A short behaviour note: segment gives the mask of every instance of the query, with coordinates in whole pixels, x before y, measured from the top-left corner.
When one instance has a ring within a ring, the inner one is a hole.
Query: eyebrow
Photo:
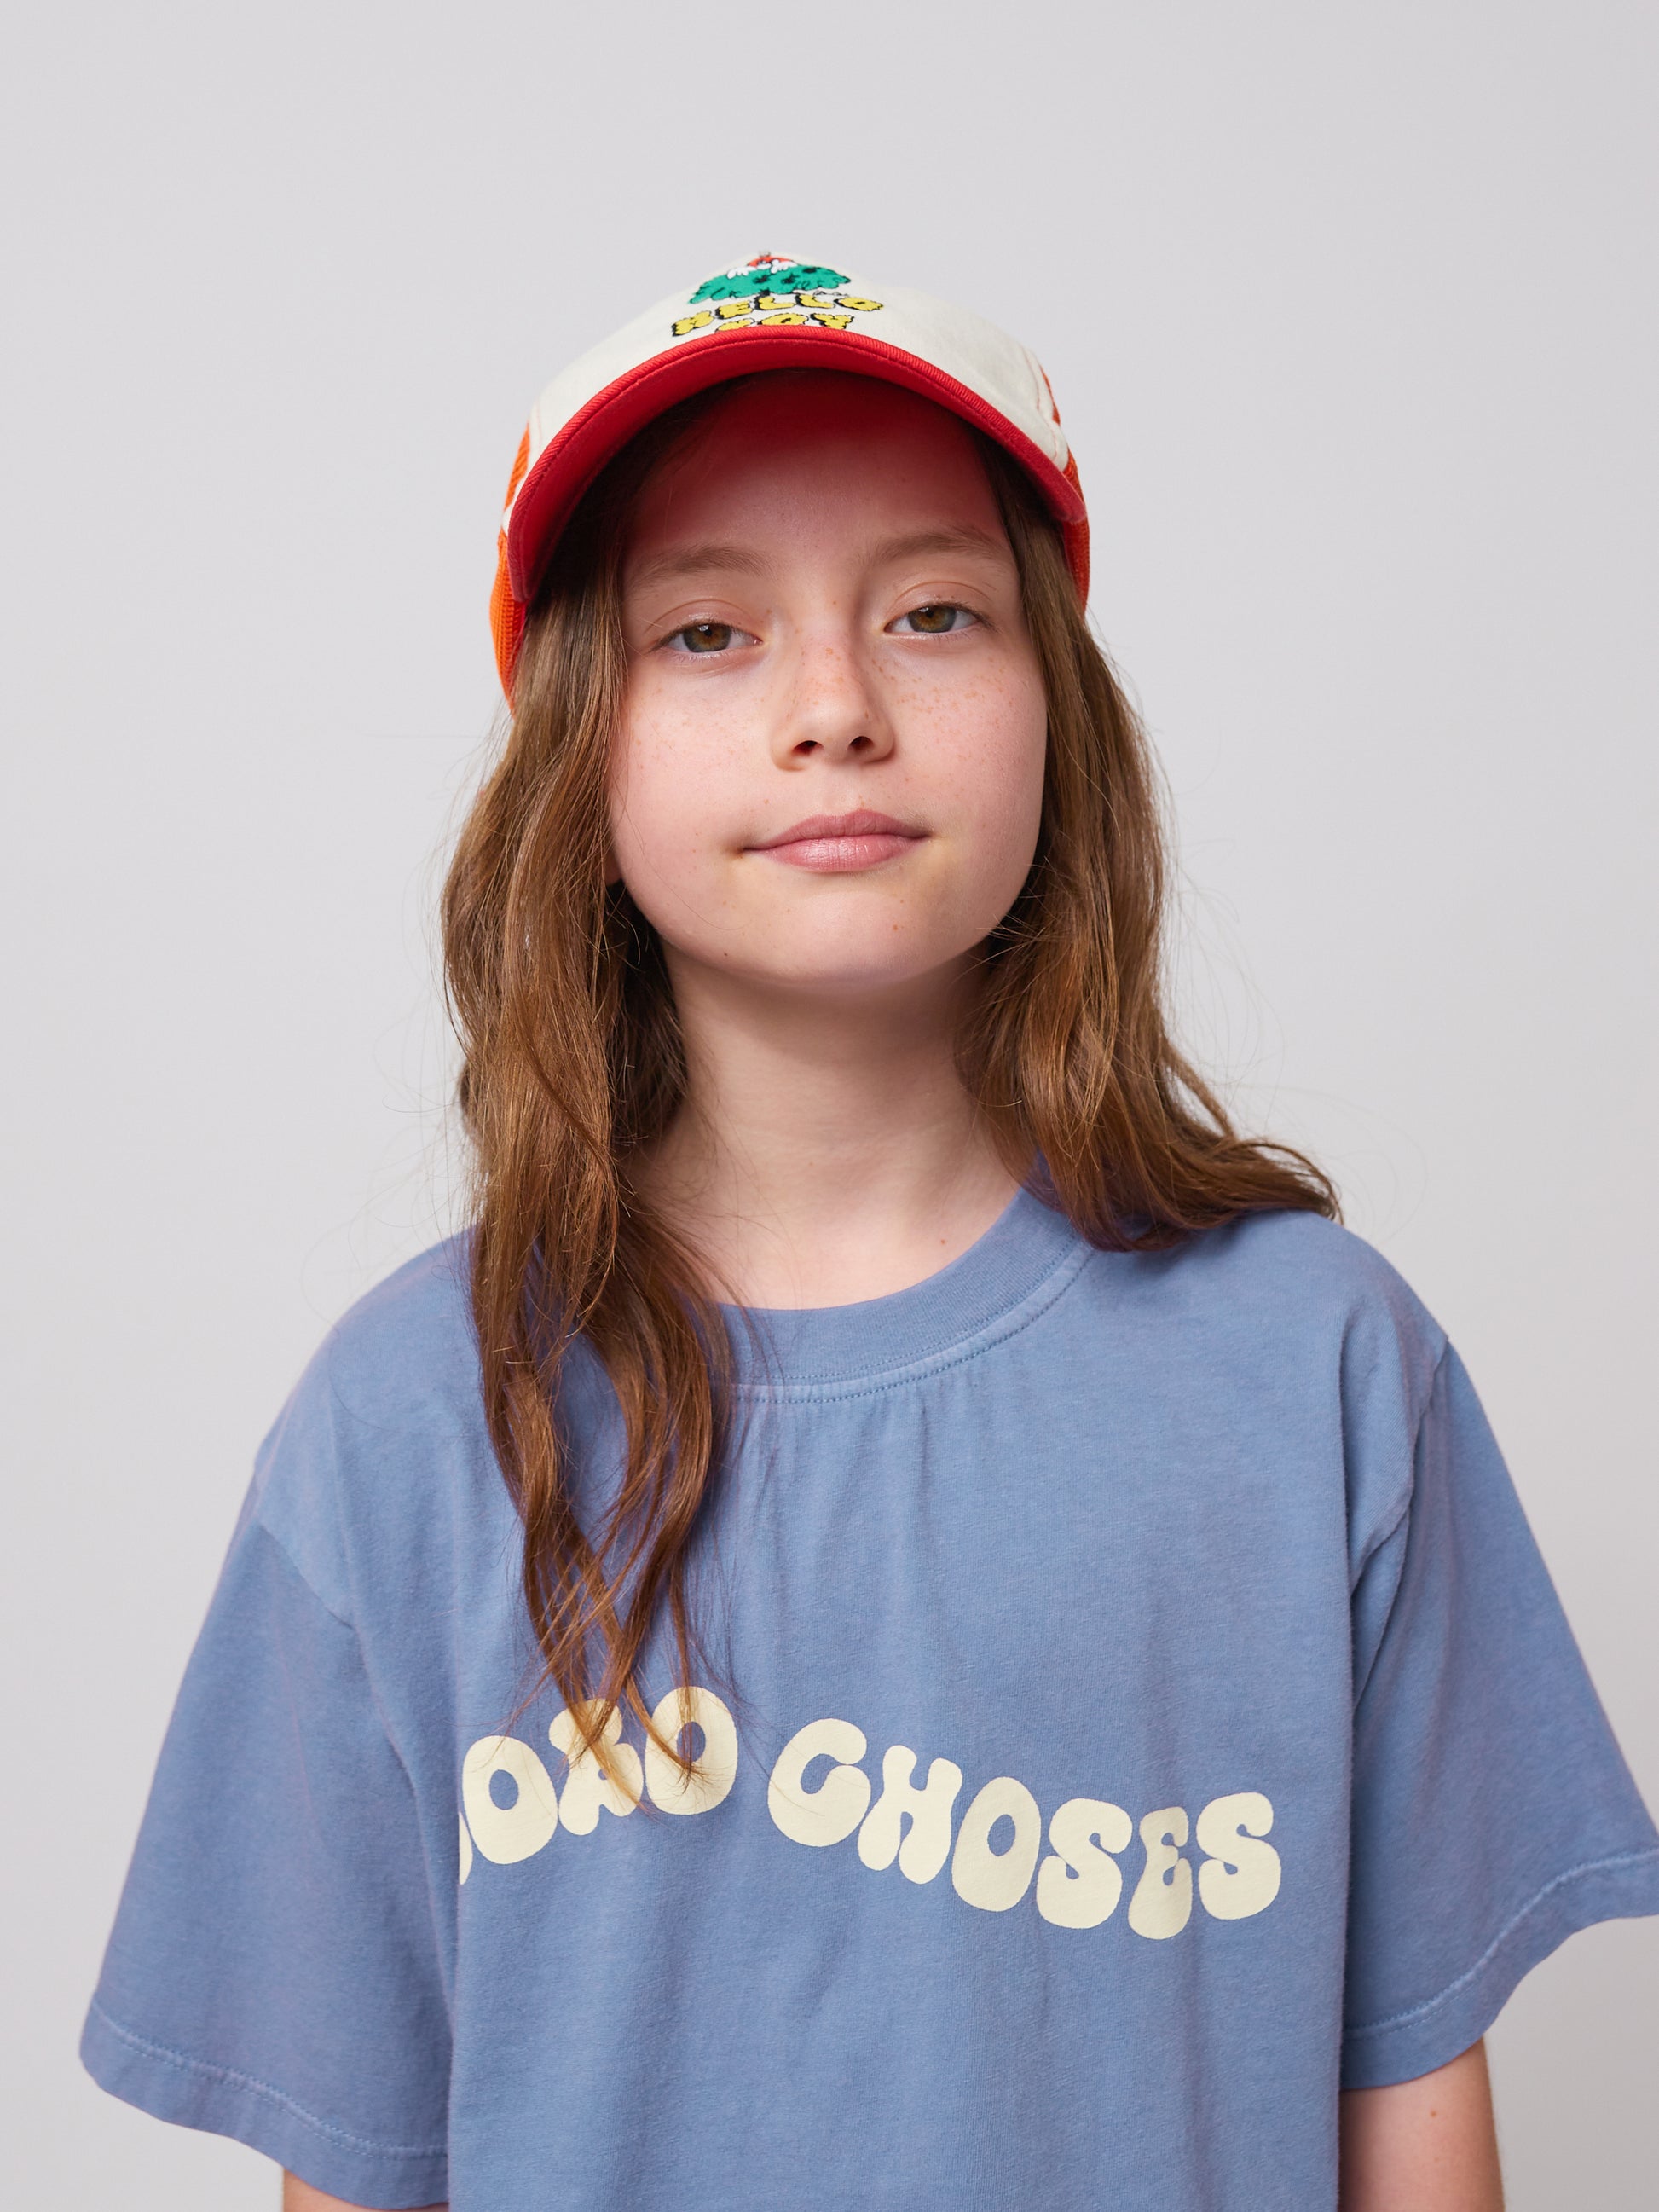
[[[712,571],[759,576],[766,571],[767,562],[750,547],[730,542],[706,542],[669,551],[641,564],[629,580],[637,586],[655,585]],[[910,533],[882,541],[871,549],[871,557],[878,562],[907,560],[933,555],[969,554],[1001,556],[1008,551],[1006,540],[969,524]]]
[[[969,524],[924,531],[885,540],[872,550],[877,560],[895,561],[915,558],[931,555],[973,554],[1001,556],[1009,550],[1006,539]]]
[[[732,543],[708,542],[672,550],[643,562],[630,574],[629,581],[641,585],[672,581],[685,576],[713,571],[760,575],[767,566],[760,556],[749,548]]]

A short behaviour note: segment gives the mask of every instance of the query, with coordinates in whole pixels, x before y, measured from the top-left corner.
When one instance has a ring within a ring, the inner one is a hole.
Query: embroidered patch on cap
[[[727,300],[766,290],[781,292],[845,285],[849,281],[845,274],[829,268],[772,254],[761,254],[747,263],[705,279],[690,295],[691,305],[711,300]]]
[[[843,291],[849,278],[832,268],[764,252],[748,262],[706,278],[689,296],[687,313],[671,323],[671,335],[679,339],[713,328],[817,325],[835,330],[848,329],[856,316],[880,312],[883,302]]]

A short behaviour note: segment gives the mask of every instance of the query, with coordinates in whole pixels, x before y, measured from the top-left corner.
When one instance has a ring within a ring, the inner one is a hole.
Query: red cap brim
[[[1080,598],[1086,600],[1089,578],[1088,522],[1073,460],[1064,470],[974,390],[915,355],[862,333],[811,329],[737,327],[708,333],[633,368],[601,391],[560,429],[528,470],[512,508],[505,546],[506,570],[515,617],[497,636],[507,679],[526,609],[561,532],[599,471],[639,430],[684,398],[762,369],[818,366],[876,378],[934,400],[999,443],[1028,471],[1055,520]]]

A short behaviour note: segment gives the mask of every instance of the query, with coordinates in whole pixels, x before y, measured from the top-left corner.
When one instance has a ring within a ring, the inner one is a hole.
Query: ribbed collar
[[[726,1308],[740,1389],[835,1396],[861,1387],[892,1385],[908,1370],[963,1353],[975,1340],[1023,1323],[1031,1309],[1055,1297],[1090,1257],[1091,1248],[1060,1214],[1022,1189],[988,1230],[960,1257],[915,1285],[882,1297],[834,1308],[750,1310],[750,1334],[739,1309]]]

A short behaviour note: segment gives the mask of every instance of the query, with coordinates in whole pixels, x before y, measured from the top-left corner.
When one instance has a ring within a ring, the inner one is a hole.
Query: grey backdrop
[[[1632,4],[1357,4],[732,7],[58,6],[13,11],[6,80],[5,646],[8,1535],[3,2184],[9,2203],[230,2212],[273,2203],[273,2173],[244,2149],[160,2127],[94,2092],[72,2054],[161,1731],[261,1432],[326,1322],[451,1218],[447,1047],[431,980],[432,883],[495,708],[484,618],[499,496],[529,399],[569,356],[674,285],[763,248],[826,257],[969,301],[1031,342],[1053,374],[1094,507],[1097,616],[1164,750],[1185,864],[1181,987],[1191,1035],[1255,1118],[1318,1148],[1342,1179],[1352,1217],[1413,1279],[1469,1358],[1632,1763],[1659,1800],[1659,1498],[1652,1447],[1656,484],[1656,14]],[[1526,1984],[1492,2038],[1513,2207],[1650,2202],[1659,2136],[1659,1925],[1582,1936]]]

